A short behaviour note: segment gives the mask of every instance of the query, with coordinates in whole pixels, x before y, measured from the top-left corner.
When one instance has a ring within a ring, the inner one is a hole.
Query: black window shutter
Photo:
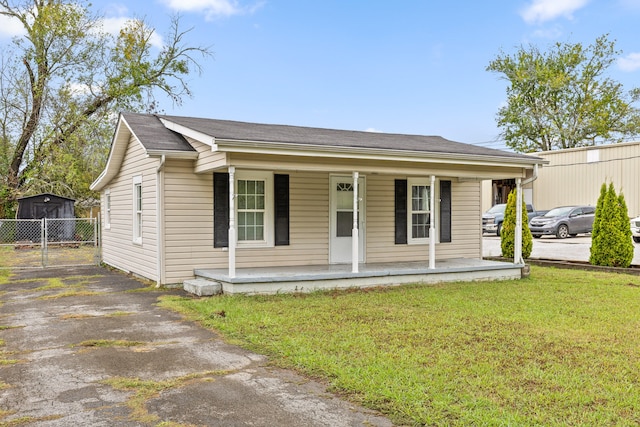
[[[228,247],[229,225],[229,173],[214,173],[214,180],[213,184],[214,196],[214,247],[219,248],[224,247]]]
[[[279,174],[274,174],[274,216],[275,222],[274,226],[275,230],[275,246],[289,245],[289,212],[290,208],[289,191],[289,175]]]
[[[395,182],[395,244],[407,244],[407,180],[396,179]]]
[[[440,242],[451,242],[451,181],[440,181]]]

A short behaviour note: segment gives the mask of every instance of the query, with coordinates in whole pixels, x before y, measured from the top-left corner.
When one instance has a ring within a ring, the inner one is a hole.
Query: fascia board
[[[203,143],[212,147],[212,148],[216,146],[216,141],[215,137],[194,130],[163,118],[159,118],[163,125],[168,129]]]
[[[123,161],[127,146],[132,134],[131,130],[121,114],[118,122],[112,140],[110,152],[104,169],[95,181],[90,186],[90,190],[95,191],[101,190],[117,173],[120,165]],[[122,132],[126,132],[124,136]],[[126,131],[122,128],[125,127]]]
[[[455,154],[450,153],[371,149],[363,149],[348,147],[324,146],[282,143],[273,143],[242,141],[239,145],[238,141],[232,141],[219,139],[215,141],[219,151],[240,153],[282,155],[308,157],[312,152],[315,157],[336,158],[351,158],[355,160],[365,160],[402,161],[418,163],[436,163],[482,165],[509,167],[519,167],[528,166],[533,167],[534,164],[549,164],[546,159],[522,159],[497,156],[486,156]]]

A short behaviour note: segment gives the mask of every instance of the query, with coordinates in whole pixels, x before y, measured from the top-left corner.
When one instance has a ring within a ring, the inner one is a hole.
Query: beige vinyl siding
[[[436,251],[436,259],[467,258],[482,258],[481,236],[482,232],[481,216],[478,209],[479,209],[481,198],[481,182],[476,181],[459,182],[453,178],[451,187],[452,193],[451,217],[452,235],[451,242],[438,244]]]
[[[228,251],[213,247],[213,178],[211,174],[192,174],[193,162],[185,160],[167,160],[164,170],[165,201],[165,282],[176,283],[193,276],[194,268],[228,268]],[[236,248],[237,268],[285,265],[319,265],[328,263],[328,174],[311,172],[288,172],[290,179],[290,245],[261,248]]]
[[[167,159],[163,172],[164,188],[164,213],[165,233],[164,237],[165,259],[165,282],[169,284],[182,282],[184,279],[192,277],[194,268],[227,268],[228,254],[220,249],[213,247],[213,177],[211,173],[205,174],[193,174],[194,161]]]
[[[540,169],[538,178],[534,183],[533,197],[536,208],[541,209],[550,209],[557,206],[576,204],[583,204],[596,205],[602,183],[607,182],[613,182],[616,191],[622,191],[631,217],[640,214],[640,142],[630,143],[614,144],[603,146],[538,153],[535,155],[549,160],[549,164]],[[590,156],[597,157],[597,161],[588,162]]]
[[[187,137],[189,142],[192,146],[199,154],[192,171],[198,173],[209,172],[226,166],[227,154],[222,152],[213,152],[211,146]]]
[[[367,191],[366,200],[367,206],[366,237],[366,261],[370,263],[383,262],[428,261],[429,256],[429,246],[422,244],[411,245],[407,244],[395,245],[394,205],[395,195],[395,179],[404,179],[404,177],[372,175],[367,177]],[[438,243],[436,247],[436,259],[458,258],[462,257],[481,258],[480,237],[481,224],[479,220],[480,183],[474,181],[461,183],[454,179],[452,183],[452,243]],[[436,215],[439,211],[439,203],[436,203]]]
[[[110,190],[111,204],[111,217],[110,228],[102,228],[102,258],[104,262],[118,268],[152,280],[157,280],[157,251],[156,196],[156,168],[159,160],[148,158],[139,143],[133,137],[129,142],[126,154],[118,175],[112,180],[106,188]],[[142,176],[142,245],[133,243],[133,177],[138,175]],[[102,196],[104,202],[104,190]]]
[[[270,248],[237,248],[237,264],[238,268],[247,267],[259,267],[283,265],[291,266],[308,265],[320,265],[328,263],[329,243],[328,231],[329,227],[329,174],[325,172],[281,172],[289,175],[290,183],[290,245],[277,246]]]

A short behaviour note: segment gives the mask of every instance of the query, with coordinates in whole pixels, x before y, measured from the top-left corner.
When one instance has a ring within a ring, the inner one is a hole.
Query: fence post
[[[46,267],[48,263],[48,249],[47,244],[48,234],[46,217],[41,219],[41,237],[42,259],[42,268]]]
[[[100,257],[99,242],[98,238],[99,226],[99,214],[97,218],[91,218],[91,222],[93,223],[94,235],[94,261],[95,265],[99,265],[100,261]]]

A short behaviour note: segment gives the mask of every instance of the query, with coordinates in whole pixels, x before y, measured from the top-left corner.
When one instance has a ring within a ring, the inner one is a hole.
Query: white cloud
[[[254,5],[249,7],[239,5],[236,0],[163,0],[163,3],[173,10],[183,12],[189,12],[204,13],[207,20],[219,17],[225,17],[252,12],[261,7],[263,3],[259,2]]]
[[[380,133],[382,133],[382,131],[371,127],[366,129],[365,128],[365,132]]]
[[[553,20],[559,17],[564,17],[568,19],[572,19],[573,13],[587,4],[589,0],[533,0],[533,2],[522,10],[520,14],[526,23],[541,23]]]
[[[23,26],[17,19],[1,15],[0,14],[0,37],[5,37],[10,38],[16,36],[21,36],[26,34],[25,30]]]
[[[622,71],[631,72],[640,69],[640,53],[630,53],[626,57],[618,59],[618,66]]]

